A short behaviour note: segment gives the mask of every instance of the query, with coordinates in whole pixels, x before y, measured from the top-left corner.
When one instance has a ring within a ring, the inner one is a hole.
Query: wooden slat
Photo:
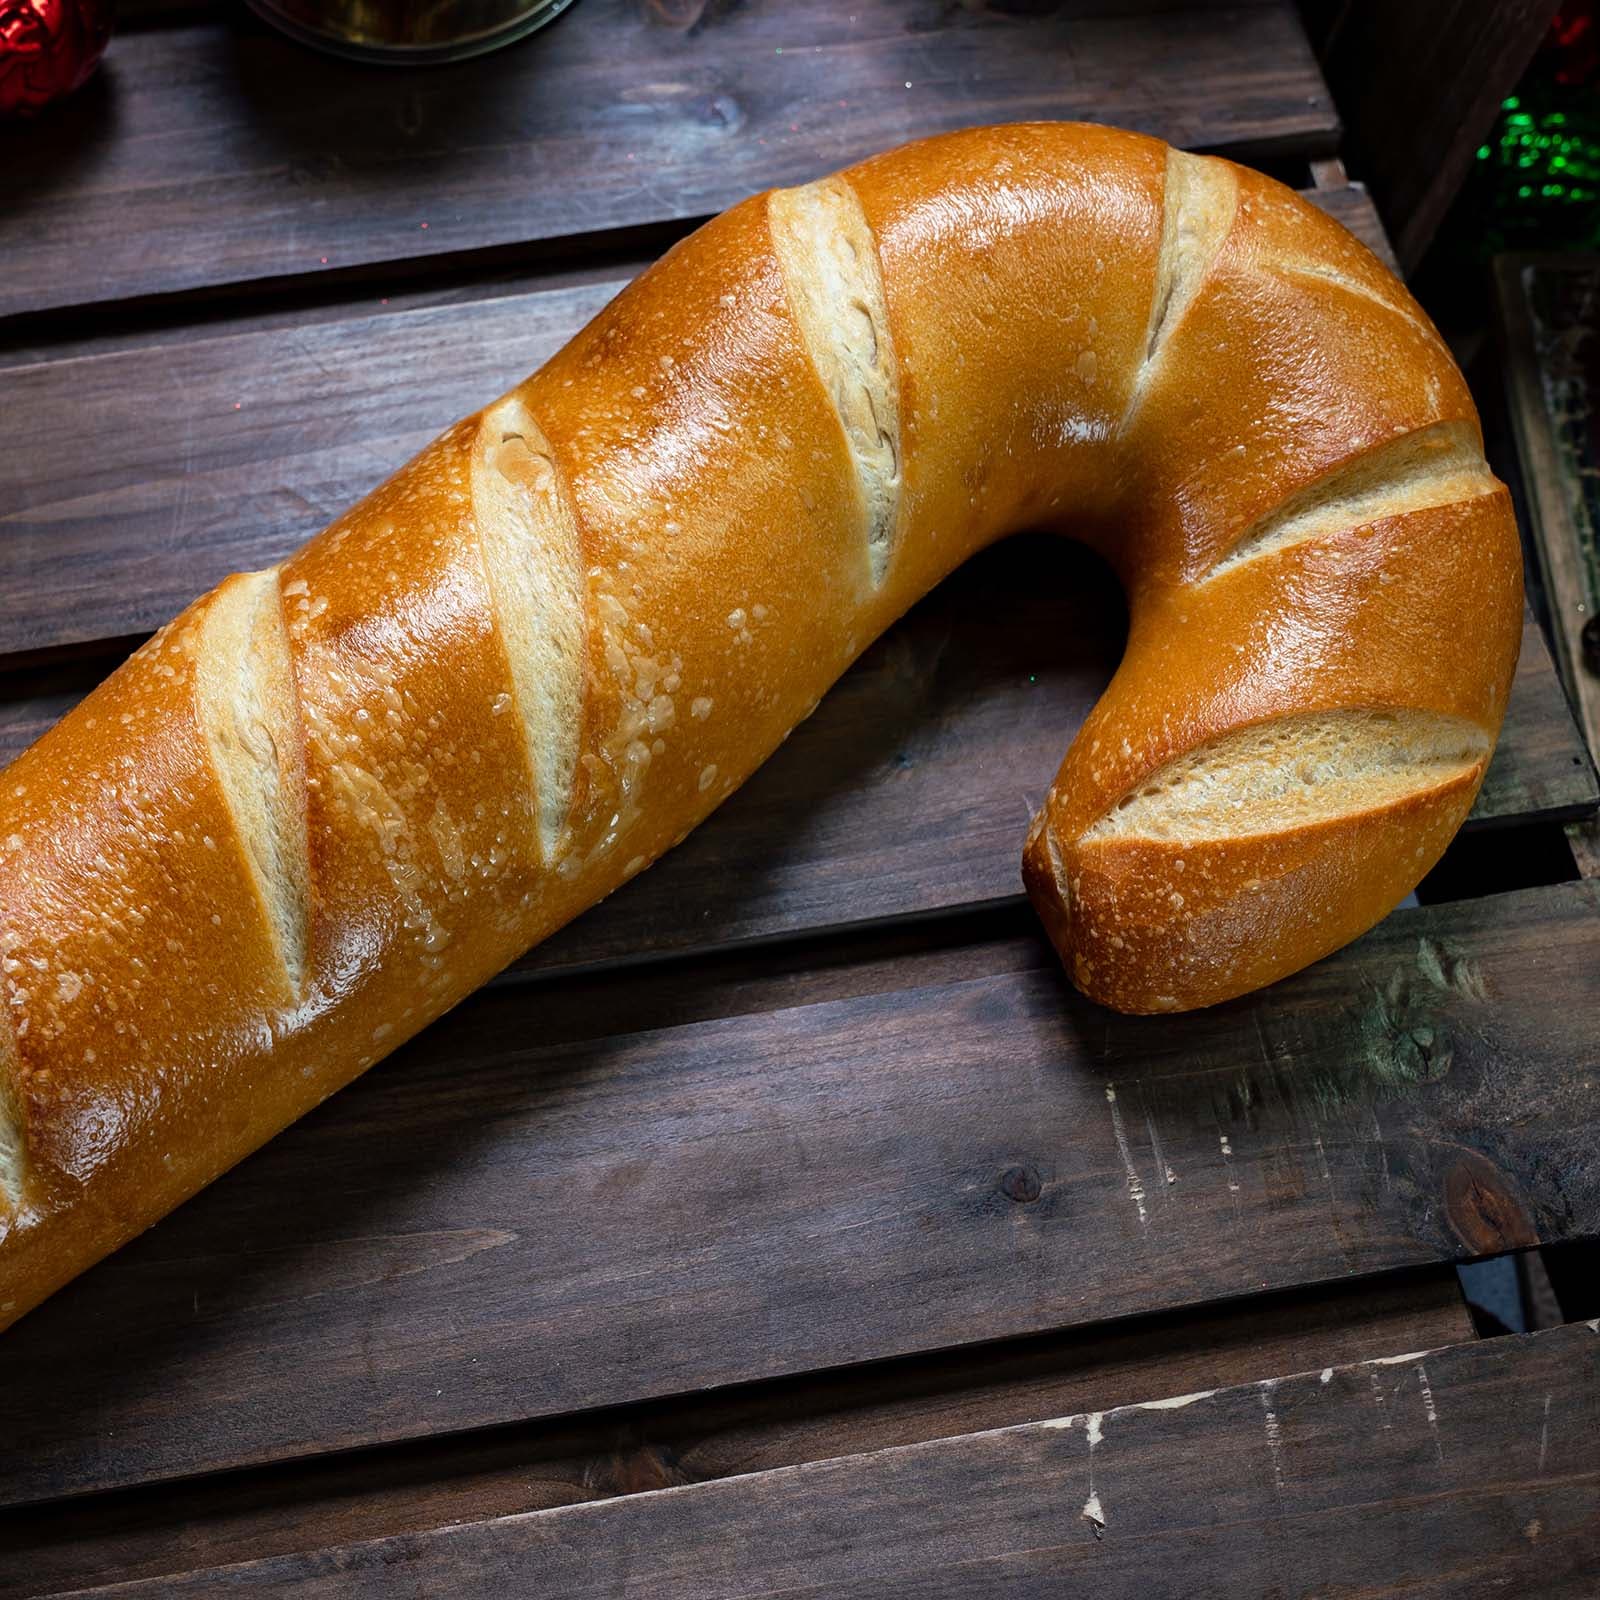
[[[1461,1346],[1192,1395],[1173,1405],[1137,1405],[656,1494],[491,1521],[94,1591],[127,1599],[251,1593],[351,1600],[408,1592],[477,1596],[649,1595],[652,1600],[730,1600],[761,1594],[851,1595],[883,1589],[938,1600],[972,1596],[1163,1600],[1212,1595],[1449,1597],[1496,1592],[1588,1600],[1600,1562],[1600,1337],[1592,1323]]]
[[[119,0],[117,11],[118,30],[125,33],[131,27],[168,24],[174,16],[206,15],[215,18],[226,15],[226,0]],[[656,0],[659,19],[682,28],[692,26],[716,0]],[[1100,14],[1106,10],[1105,0],[1048,0],[1051,9],[1067,16],[1078,17]],[[1157,14],[1174,9],[1174,0],[1120,0],[1121,8],[1128,14]],[[1235,10],[1243,6],[1272,4],[1275,0],[1230,0]],[[1190,4],[1217,4],[1220,0],[1189,0]]]
[[[1397,914],[1361,943],[1255,999],[1176,1019],[1120,1019],[1076,998],[1033,938],[764,977],[758,964],[657,968],[638,976],[492,988],[9,1332],[0,1408],[0,1496],[10,1502],[694,1391],[1577,1236],[1600,1229],[1600,1084],[1592,1070],[1593,1017],[1600,1006],[1600,886],[1585,883]]]
[[[1108,0],[1099,16],[846,0],[795,8],[779,0],[710,9],[692,31],[663,27],[643,0],[586,0],[527,44],[451,68],[378,71],[318,56],[254,23],[206,23],[121,38],[102,80],[45,124],[10,135],[0,209],[0,314],[329,272],[711,214],[758,188],[808,178],[919,135],[975,123],[1043,117],[1093,119],[1155,132],[1182,144],[1277,155],[1331,150],[1337,121],[1291,4],[1182,10],[1156,19],[1124,15]]]
[[[283,558],[389,475],[453,420],[478,408],[537,368],[622,286],[614,281],[475,303],[215,337],[0,371],[8,424],[21,432],[16,450],[0,454],[0,588],[8,602],[0,615],[0,653],[60,647],[152,631],[231,571],[258,568]]]
[[[1543,632],[1525,610],[1521,650],[1500,741],[1468,825],[1497,826],[1522,819],[1571,820],[1594,812],[1597,796],[1595,770],[1564,695]]]
[[[1307,1292],[1022,1341],[635,1408],[573,1423],[527,1427],[135,1490],[0,1513],[0,1596],[2,1600],[240,1561],[723,1478],[1197,1390],[1471,1339],[1472,1328],[1453,1268],[1434,1269]]]
[[[454,268],[415,278],[396,269],[358,287],[338,278],[304,280],[283,295],[186,297],[79,312],[69,317],[41,316],[14,318],[0,324],[0,367],[26,366],[68,358],[174,345],[174,329],[184,329],[183,340],[262,330],[299,329],[362,315],[453,305],[573,286],[624,282],[697,224],[691,219],[589,241],[596,247],[574,257],[532,266],[455,264]],[[1301,192],[1357,235],[1393,269],[1394,262],[1375,211],[1361,184],[1348,182]],[[1307,163],[1313,172],[1328,165],[1329,158]]]

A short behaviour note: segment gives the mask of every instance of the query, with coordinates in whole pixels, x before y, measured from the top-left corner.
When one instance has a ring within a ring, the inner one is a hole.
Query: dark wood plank
[[[861,661],[767,765],[676,851],[518,963],[512,971],[554,971],[732,946],[830,928],[928,916],[979,906],[1022,905],[1018,863],[1022,833],[1069,741],[1113,672],[1121,644],[1119,596],[1109,577],[1078,550],[1039,539],[996,551],[947,583]],[[1529,617],[1502,737],[1467,830],[1579,819],[1595,812],[1600,788],[1537,625]]]
[[[119,29],[157,23],[175,13],[218,16],[226,11],[222,0],[119,0],[117,15]],[[683,29],[692,28],[718,0],[657,0],[658,19],[667,25]],[[1065,16],[1078,17],[1100,15],[1106,10],[1106,0],[1043,0],[1022,0],[1022,5],[1032,4],[1035,9],[1050,9]],[[1128,14],[1158,14],[1175,9],[1174,0],[1119,0],[1120,8]],[[1229,4],[1232,9],[1273,4],[1276,0],[1188,0],[1189,6]],[[1000,11],[1022,9],[1014,0],[997,7]]]
[[[1124,15],[1108,0],[1098,15],[857,0],[794,8],[778,0],[709,9],[692,31],[665,26],[643,0],[586,0],[524,45],[449,68],[378,71],[312,54],[254,22],[207,23],[123,37],[95,81],[44,125],[11,133],[0,207],[0,315],[253,281],[283,280],[715,213],[755,189],[810,178],[913,137],[967,124],[1042,117],[1079,118],[1133,126],[1191,146],[1279,154],[1330,150],[1337,121],[1291,4],[1182,10],[1153,19]]]
[[[1475,149],[1491,127],[1502,99],[1515,87],[1558,7],[1558,0],[1500,0],[1489,6],[1474,0],[1412,0],[1409,4],[1348,5],[1328,21],[1320,54],[1344,117],[1353,162],[1370,182],[1382,213],[1389,221],[1399,259],[1408,271],[1416,268],[1471,167]]]
[[[1555,821],[1574,820],[1594,812],[1598,795],[1594,767],[1563,691],[1544,636],[1533,617],[1525,611],[1521,653],[1510,694],[1501,739],[1468,825],[1491,827],[1511,824],[1522,818]]]
[[[0,589],[8,599],[0,625],[0,654],[151,632],[228,573],[267,565],[287,555],[385,478],[445,427],[536,370],[622,286],[616,281],[446,307],[357,317],[337,323],[195,338],[174,329],[172,344],[0,371],[8,419],[22,436],[0,459]]]
[[[1361,943],[1257,998],[1180,1019],[1119,1019],[1075,997],[1033,937],[924,958],[830,964],[814,997],[793,973],[766,988],[757,961],[490,989],[9,1332],[0,1409],[0,1498],[11,1502],[695,1391],[1568,1238],[1600,1230],[1600,1091],[1593,1075],[1593,1017],[1600,1004],[1600,885],[1585,883],[1397,914]]]
[[[361,315],[462,304],[552,289],[625,281],[697,224],[689,218],[573,243],[583,251],[521,268],[474,259],[434,263],[425,275],[378,272],[358,286],[338,277],[304,279],[272,296],[181,296],[0,320],[0,367],[26,366],[69,358],[172,345],[178,329],[184,340],[348,320]],[[1376,212],[1361,184],[1345,181],[1301,192],[1351,230],[1392,268],[1395,264]],[[1337,163],[1336,158],[1315,158],[1307,164],[1313,173]]]
[[[886,1451],[686,1489],[473,1524],[101,1590],[109,1598],[257,1593],[352,1600],[391,1595],[400,1572],[410,1592],[478,1596],[648,1595],[653,1600],[729,1600],[761,1594],[851,1595],[881,1588],[922,1597],[1067,1597],[1092,1592],[1102,1600],[1176,1600],[1202,1594],[1451,1597],[1489,1592],[1587,1598],[1600,1565],[1600,1337],[1591,1323],[1460,1346]]]
[[[569,1423],[526,1427],[90,1497],[0,1514],[0,1595],[4,1600],[275,1555],[745,1474],[1235,1383],[1467,1340],[1473,1333],[1453,1268],[1437,1268],[1286,1296],[1263,1296],[1202,1312],[1146,1318],[955,1354],[913,1359],[623,1410]]]

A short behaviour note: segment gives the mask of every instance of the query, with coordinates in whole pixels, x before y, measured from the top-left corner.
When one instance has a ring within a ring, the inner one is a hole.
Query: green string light
[[[1553,82],[1540,81],[1535,72],[1517,94],[1504,97],[1495,129],[1475,150],[1474,209],[1478,218],[1473,241],[1484,252],[1567,244],[1581,248],[1600,249],[1600,217],[1594,206],[1600,190],[1600,107]]]

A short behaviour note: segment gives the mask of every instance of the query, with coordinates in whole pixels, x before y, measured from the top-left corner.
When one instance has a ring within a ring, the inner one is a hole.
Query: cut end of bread
[[[1413,431],[1364,454],[1287,499],[1279,507],[1244,532],[1200,580],[1209,582],[1245,564],[1309,541],[1425,509],[1449,505],[1498,491],[1501,487],[1484,460],[1475,429],[1456,420]]]
[[[557,859],[570,811],[583,722],[582,716],[587,628],[581,541],[574,512],[564,492],[551,445],[519,397],[513,393],[485,412],[479,425],[472,466],[472,499],[484,568],[505,649],[534,785],[538,849],[546,867]]]
[[[214,770],[237,826],[256,891],[267,918],[282,965],[286,1000],[301,996],[306,982],[309,912],[309,863],[298,703],[276,569],[231,578],[219,588],[207,609],[198,656],[196,685],[198,716],[207,736]]]
[[[1089,998],[1128,1014],[1188,1010],[1214,1005],[1287,976],[1362,934],[1384,916],[1433,866],[1464,818],[1482,781],[1490,741],[1481,729],[1459,718],[1408,709],[1304,713],[1232,732],[1198,748],[1154,774],[1088,830],[1058,839],[1063,871],[1040,873],[1042,850],[1024,858],[1024,880],[1069,974]]]
[[[1492,742],[1482,729],[1464,719],[1409,709],[1368,709],[1292,715],[1232,732],[1201,746],[1155,772],[1083,833],[1083,845],[1118,839],[1188,843],[1273,834],[1374,811],[1458,781],[1486,764]]]
[[[774,191],[769,198],[769,227],[786,285],[789,304],[814,367],[837,412],[849,448],[864,509],[868,557],[873,584],[881,584],[887,571],[895,538],[900,502],[901,452],[898,376],[889,335],[888,313],[875,240],[855,192],[843,178],[834,177],[796,189]]]

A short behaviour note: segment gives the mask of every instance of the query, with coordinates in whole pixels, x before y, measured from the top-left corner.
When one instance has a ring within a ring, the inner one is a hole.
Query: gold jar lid
[[[492,50],[521,38],[554,19],[574,0],[247,0],[253,10],[266,21],[301,42],[332,53],[362,60],[409,64],[455,61]]]

